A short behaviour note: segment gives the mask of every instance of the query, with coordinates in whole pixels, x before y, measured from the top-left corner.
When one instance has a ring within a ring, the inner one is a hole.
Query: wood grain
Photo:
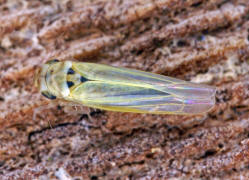
[[[172,178],[193,179],[197,178],[206,179],[248,179],[249,175],[249,47],[249,0],[138,0],[92,0],[78,1],[74,0],[52,1],[0,1],[0,139],[0,179],[63,179],[64,175],[72,179],[165,179]],[[206,114],[193,116],[151,115],[98,111],[91,112],[93,121],[88,120],[87,115],[79,111],[73,114],[65,112],[65,108],[54,105],[42,97],[35,88],[33,82],[34,73],[39,65],[54,57],[62,60],[71,59],[82,61],[102,63],[120,67],[128,67],[175,77],[193,82],[209,84],[217,87],[216,104],[213,110]],[[34,120],[33,113],[45,104],[48,108],[40,111]],[[51,129],[49,123],[53,124]]]

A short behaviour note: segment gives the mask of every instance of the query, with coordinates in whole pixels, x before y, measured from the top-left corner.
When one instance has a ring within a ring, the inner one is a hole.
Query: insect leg
[[[39,112],[46,110],[47,109],[49,109],[55,107],[54,103],[50,103],[50,104],[43,105],[38,107],[34,109],[33,114],[33,118],[32,116],[33,121],[36,121],[36,118],[38,113],[41,114],[43,114]],[[52,129],[52,126],[50,121],[48,118],[48,122],[51,129]]]

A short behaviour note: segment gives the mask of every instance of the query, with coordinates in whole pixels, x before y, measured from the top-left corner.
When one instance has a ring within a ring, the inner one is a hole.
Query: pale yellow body
[[[41,92],[45,96],[50,99],[58,99],[79,104],[90,107],[113,111],[160,114],[193,114],[206,112],[212,108],[215,103],[215,88],[209,86],[192,83],[164,76],[131,69],[114,67],[100,64],[65,61],[52,60],[43,65],[38,75],[37,82]]]

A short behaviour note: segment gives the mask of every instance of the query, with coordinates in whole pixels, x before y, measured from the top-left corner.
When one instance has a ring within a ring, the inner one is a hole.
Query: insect
[[[56,59],[47,62],[40,68],[36,77],[36,86],[39,88],[42,95],[51,100],[60,100],[85,106],[100,109],[112,111],[157,114],[197,114],[206,112],[214,106],[215,102],[215,87],[193,83],[165,76],[132,69],[115,67],[100,64],[69,61],[60,61]]]

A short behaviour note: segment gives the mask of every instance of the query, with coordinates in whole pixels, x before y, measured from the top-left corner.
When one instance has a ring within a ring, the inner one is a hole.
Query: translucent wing
[[[79,73],[88,80],[71,90],[71,96],[75,102],[76,101],[92,107],[115,111],[149,113],[167,114],[171,113],[176,114],[190,114],[206,112],[213,106],[215,102],[214,98],[215,88],[203,85],[196,84],[164,76],[151,73],[123,68],[117,68],[98,64],[88,63],[73,63],[73,69]]]

